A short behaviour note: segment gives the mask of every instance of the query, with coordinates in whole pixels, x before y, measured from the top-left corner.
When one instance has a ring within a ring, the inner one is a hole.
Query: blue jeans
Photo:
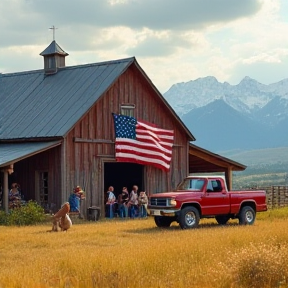
[[[136,205],[131,205],[130,210],[130,217],[133,218],[138,217],[138,206]]]
[[[126,217],[124,218],[128,217],[128,208],[127,206],[123,204],[119,204],[118,208],[119,212],[119,214],[120,218]]]
[[[105,217],[109,218],[113,218],[114,216],[115,204],[106,204],[105,207]]]
[[[139,214],[141,214],[138,216],[142,217],[140,218],[147,217],[147,213],[146,209],[144,205],[140,205],[140,210]]]

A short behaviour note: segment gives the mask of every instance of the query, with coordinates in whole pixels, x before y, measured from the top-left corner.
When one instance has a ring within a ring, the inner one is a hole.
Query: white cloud
[[[199,77],[214,76],[220,81],[234,84],[246,76],[269,83],[281,80],[286,77],[288,66],[288,16],[288,5],[286,0],[128,0],[25,0],[1,0],[0,7],[1,40],[0,47],[0,72],[12,72],[42,68],[43,60],[39,55],[52,41],[52,32],[49,27],[56,25],[56,41],[69,55],[66,61],[67,65],[91,63],[134,56],[159,90],[164,92],[177,82],[189,81]]]

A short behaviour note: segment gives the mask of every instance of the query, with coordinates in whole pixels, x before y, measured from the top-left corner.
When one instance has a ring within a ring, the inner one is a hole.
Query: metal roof
[[[51,142],[36,142],[14,143],[8,143],[4,144],[0,143],[0,167],[3,167],[31,156],[35,154],[37,154],[46,150],[52,148],[61,144],[61,141],[53,141]]]
[[[205,172],[214,172],[223,171],[223,167],[229,167],[234,171],[242,171],[244,170],[248,167],[240,163],[212,152],[190,143],[189,146],[189,163],[190,161],[189,173],[195,173],[196,168],[197,170],[196,172],[202,173]],[[196,158],[201,159],[202,164],[196,163]],[[210,168],[208,164],[206,163],[211,163]],[[215,170],[216,166],[220,168]],[[205,170],[201,171],[202,167]],[[212,171],[207,171],[207,169],[209,169]]]
[[[0,140],[37,138],[62,137],[66,134],[99,98],[136,59],[132,57],[130,58],[104,62],[94,64],[80,65],[60,68],[55,75],[45,76],[43,70],[6,74],[0,74]]]
[[[69,54],[64,51],[56,42],[54,39],[50,44],[44,51],[40,53],[41,56],[45,56],[49,55],[58,54],[66,56],[69,55]]]

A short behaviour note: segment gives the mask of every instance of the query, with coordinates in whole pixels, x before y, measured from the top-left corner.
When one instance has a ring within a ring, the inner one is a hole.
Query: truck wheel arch
[[[254,201],[250,200],[251,201],[246,201],[241,203],[239,211],[240,214],[241,209],[245,206],[250,206],[256,213],[256,203]]]
[[[196,202],[191,202],[193,203],[183,203],[181,207],[181,211],[182,210],[187,207],[194,207],[198,210],[200,218],[201,218],[202,213],[201,206],[200,204]]]

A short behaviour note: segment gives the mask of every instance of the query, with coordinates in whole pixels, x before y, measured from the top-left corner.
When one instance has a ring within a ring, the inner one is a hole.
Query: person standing
[[[128,208],[129,194],[126,186],[122,188],[122,192],[118,197],[118,205],[119,215],[121,218],[126,217],[128,217]]]
[[[114,188],[113,186],[109,186],[107,193],[107,201],[105,207],[106,217],[111,218],[115,217],[114,216],[114,209],[116,201],[116,198],[114,192]]]
[[[141,191],[139,197],[139,216],[142,218],[147,218],[147,212],[148,198],[145,191]]]
[[[130,212],[130,216],[133,220],[138,214],[138,186],[136,185],[134,185],[130,194],[130,198],[128,204],[129,202]]]

